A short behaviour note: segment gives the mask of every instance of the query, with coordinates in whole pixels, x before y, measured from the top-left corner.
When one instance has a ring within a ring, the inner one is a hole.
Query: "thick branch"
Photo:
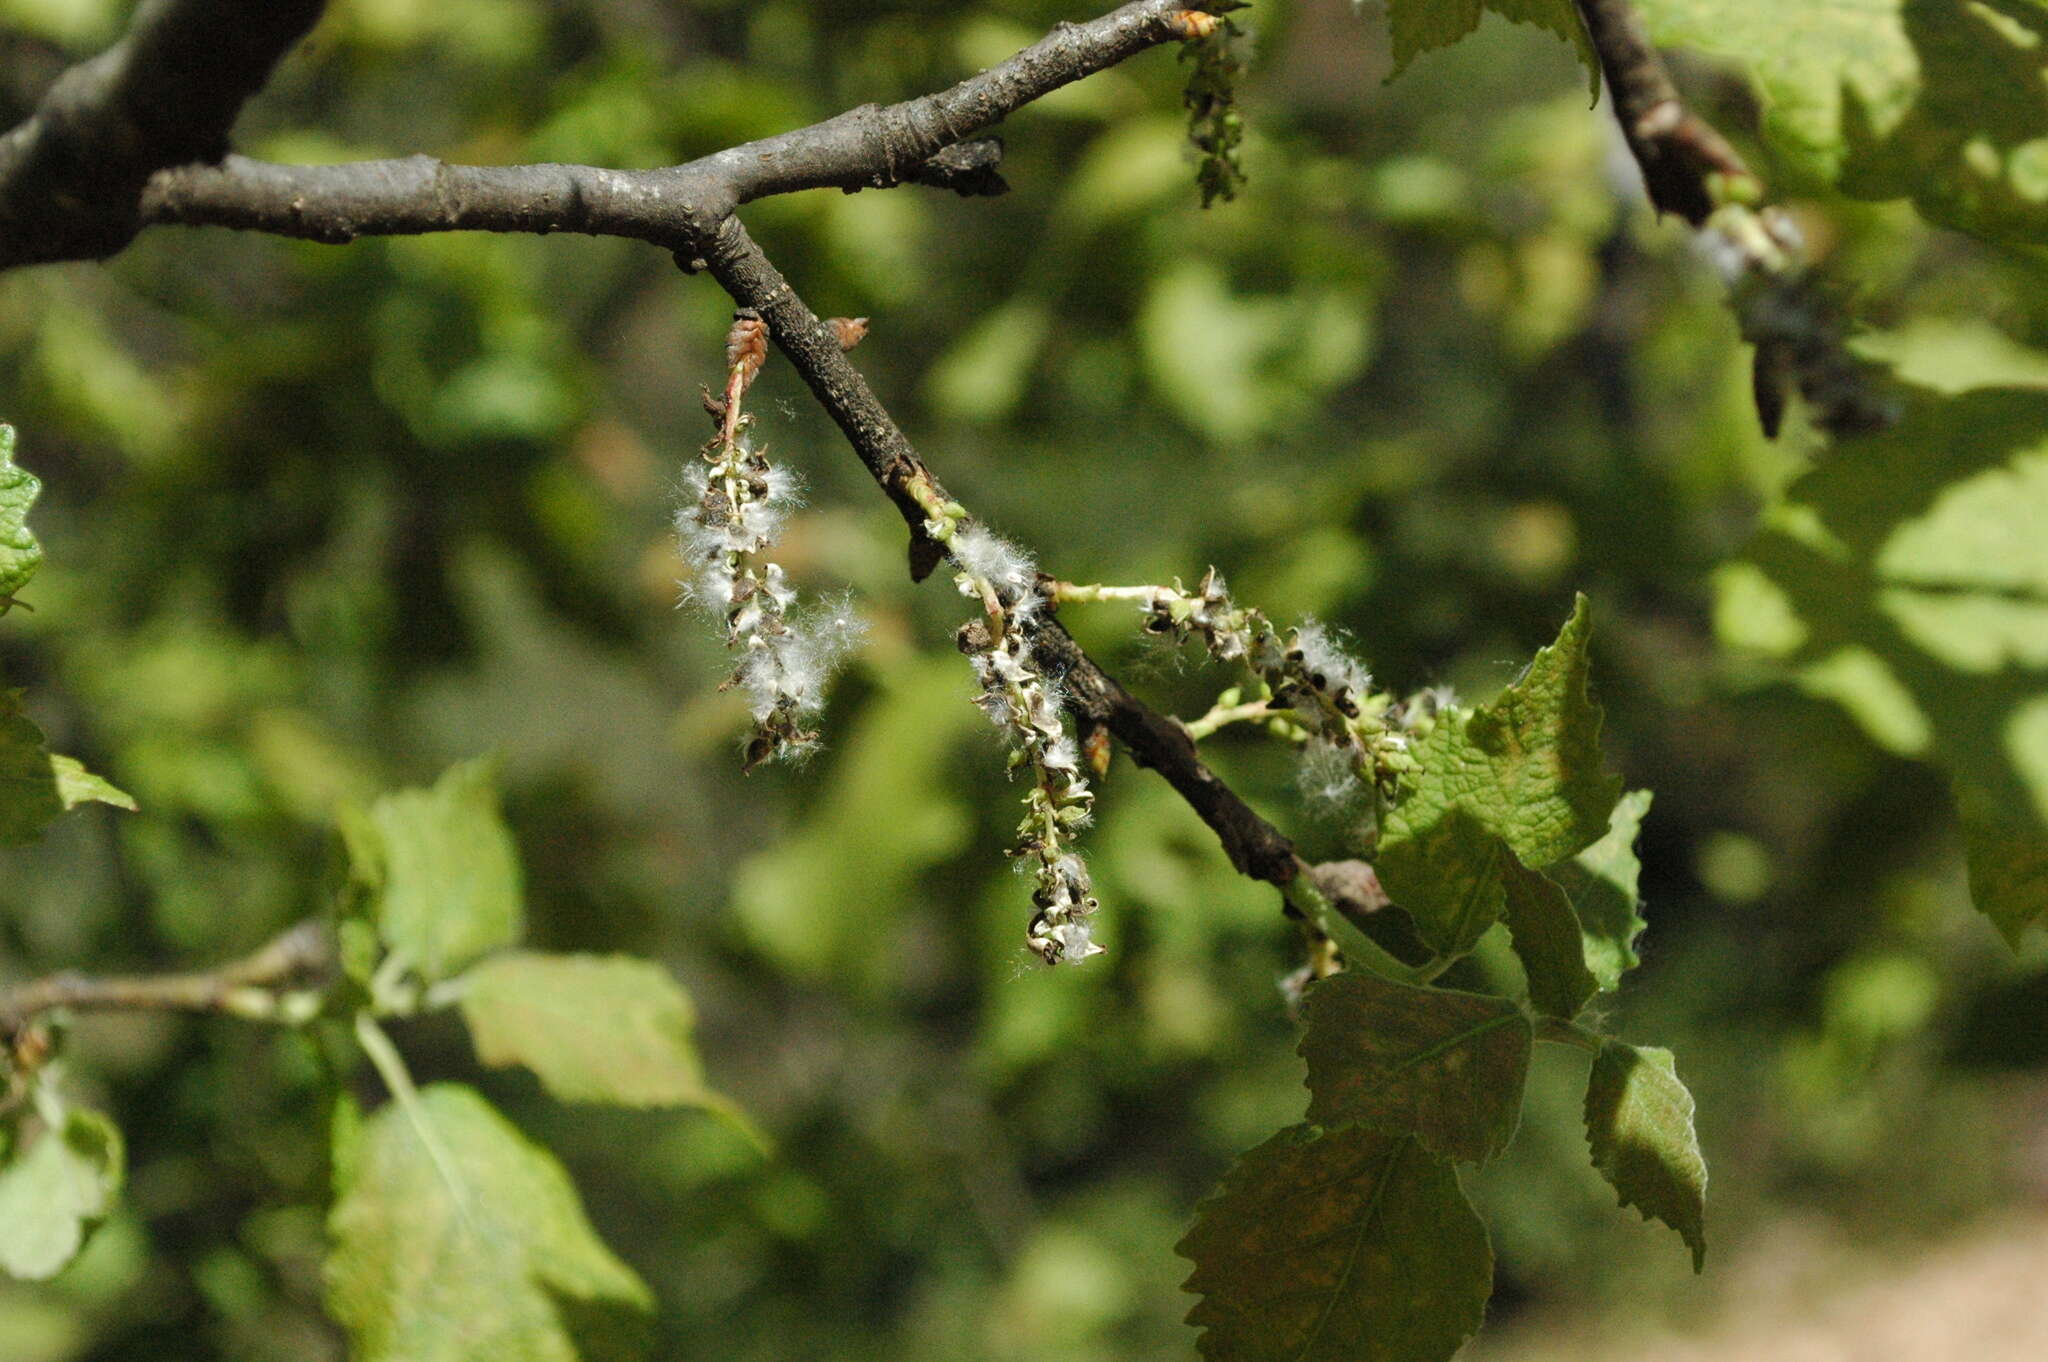
[[[1686,107],[1640,19],[1627,0],[1577,0],[1611,92],[1621,129],[1642,171],[1651,202],[1659,212],[1673,212],[1700,228],[1724,196],[1715,192],[1709,177],[1719,175],[1746,180],[1754,179],[1740,156],[1718,131]]]
[[[729,210],[730,196],[688,166],[630,172],[562,163],[494,167],[449,164],[428,156],[312,167],[279,165],[230,154],[217,165],[184,165],[157,173],[143,190],[139,211],[148,225],[221,226],[343,245],[364,236],[411,235],[460,230],[532,233],[570,232],[632,238],[678,251],[691,249]]]
[[[104,194],[96,214],[114,212],[127,224],[113,236],[53,236],[34,253],[0,247],[0,267],[39,260],[107,255],[123,246],[139,225],[223,226],[340,244],[368,235],[410,235],[457,230],[543,233],[561,231],[628,237],[697,255],[719,225],[739,205],[765,196],[814,188],[856,190],[918,181],[972,195],[1001,192],[999,141],[969,136],[1056,89],[1162,43],[1185,37],[1183,0],[1139,0],[1089,22],[1062,25],[1040,42],[947,90],[888,106],[865,105],[814,125],[735,147],[680,166],[634,172],[570,165],[454,166],[426,156],[318,167],[273,165],[208,149],[204,164],[178,165],[159,157],[125,187],[126,198],[108,210]]]
[[[68,972],[32,981],[0,993],[0,1037],[11,1039],[40,1014],[59,1008],[90,1010],[149,1010],[212,1013],[257,1011],[252,995],[267,995],[322,986],[336,969],[336,946],[331,928],[324,921],[310,920],[296,925],[251,954],[211,971],[183,974],[96,978]]]
[[[144,0],[126,37],[99,56],[69,70],[52,86],[30,118],[0,138],[0,267],[54,260],[104,257],[123,249],[144,223],[138,207],[143,184],[160,167],[217,160],[226,150],[228,135],[242,104],[262,87],[276,62],[311,28],[323,9],[322,0]]]
[[[771,195],[815,187],[888,187],[901,182],[935,154],[1059,88],[1117,64],[1155,45],[1188,36],[1177,17],[1191,7],[1187,0],[1139,0],[1088,22],[1059,24],[1048,36],[1002,63],[938,93],[887,106],[864,105],[818,124],[737,147],[696,162],[732,186],[735,205]]]
[[[938,563],[938,549],[921,531],[926,515],[912,489],[922,486],[928,498],[947,499],[943,489],[844,353],[833,330],[804,304],[735,217],[724,222],[705,259],[709,270],[740,306],[755,309],[768,324],[772,338],[849,440],[860,459],[913,528],[912,573],[921,578]],[[1144,705],[1095,663],[1054,619],[1039,634],[1035,648],[1041,663],[1064,683],[1070,709],[1084,727],[1106,727],[1138,763],[1158,771],[1217,835],[1234,866],[1244,874],[1278,885],[1291,880],[1302,868],[1290,841],[1231,790],[1201,761],[1192,738],[1181,725]]]

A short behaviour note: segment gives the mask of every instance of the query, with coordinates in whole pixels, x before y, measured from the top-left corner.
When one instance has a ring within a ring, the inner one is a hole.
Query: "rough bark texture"
[[[412,235],[443,231],[568,232],[629,237],[695,256],[737,206],[763,197],[814,188],[865,189],[920,182],[972,196],[1002,192],[999,140],[971,136],[1051,91],[1182,36],[1180,0],[1139,0],[1086,23],[1065,24],[1009,60],[934,94],[887,106],[864,105],[816,124],[725,150],[683,165],[638,172],[556,164],[491,167],[452,165],[427,156],[317,167],[276,165],[224,153],[234,113],[319,13],[319,0],[284,0],[267,8],[241,0],[153,0],[122,44],[61,77],[35,116],[0,142],[0,266],[113,255],[145,225],[222,226],[340,244],[368,235]]]
[[[145,0],[126,36],[108,51],[60,76],[28,119],[0,138],[0,268],[45,261],[106,257],[124,248],[144,224],[140,204],[143,185],[161,167],[217,161],[227,150],[229,132],[244,102],[263,86],[276,62],[308,32],[323,11],[322,0]]]
[[[1623,133],[1644,177],[1649,198],[1658,211],[1675,213],[1696,228],[1703,225],[1717,204],[1708,177],[1716,173],[1750,179],[1750,171],[1732,146],[1712,127],[1684,105],[1664,63],[1628,0],[1577,0],[1605,77]]]

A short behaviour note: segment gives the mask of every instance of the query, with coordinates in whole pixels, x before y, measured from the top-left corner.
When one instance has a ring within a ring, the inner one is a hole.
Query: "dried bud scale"
[[[780,564],[760,558],[776,542],[788,513],[801,503],[801,482],[791,470],[771,463],[749,434],[753,418],[742,409],[742,398],[766,358],[767,328],[757,314],[739,312],[727,339],[727,377],[722,401],[706,399],[718,430],[683,477],[684,503],[675,517],[679,546],[691,574],[684,596],[720,622],[727,646],[741,655],[724,688],[744,692],[756,727],[746,746],[744,764],[749,769],[769,760],[800,758],[815,749],[819,735],[806,725],[822,710],[828,678],[859,643],[864,628],[844,598],[805,612],[795,611],[797,595]]]
[[[846,318],[842,317],[828,318],[827,325],[831,328],[842,351],[851,351],[865,337],[869,329],[869,319],[865,317]]]

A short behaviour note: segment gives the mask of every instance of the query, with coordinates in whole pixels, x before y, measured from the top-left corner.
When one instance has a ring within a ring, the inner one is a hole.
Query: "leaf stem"
[[[226,1015],[296,1026],[314,1014],[335,969],[336,953],[333,935],[325,920],[309,919],[280,934],[251,954],[209,971],[151,976],[92,977],[66,972],[31,981],[0,994],[0,1037],[13,1037],[42,1013],[63,1008],[82,1010],[177,1011]]]
[[[1276,717],[1285,712],[1274,709],[1268,700],[1263,699],[1235,705],[1216,705],[1199,718],[1185,723],[1190,736],[1198,740],[1205,739],[1232,723]]]
[[[1163,589],[1152,585],[1116,586],[1104,584],[1080,584],[1058,581],[1047,586],[1047,594],[1057,602],[1097,603],[1119,601],[1135,601],[1149,603],[1162,594]]]
[[[1574,1047],[1597,1055],[1606,1043],[1606,1038],[1599,1033],[1576,1022],[1548,1016],[1538,1016],[1534,1022],[1535,1039]]]
[[[393,1098],[407,1116],[441,1179],[448,1189],[459,1214],[472,1229],[476,1229],[466,1189],[455,1169],[454,1162],[426,1119],[422,1098],[400,1053],[387,1034],[367,1011],[357,1011],[354,1021],[354,1035]]]
[[[1415,986],[1424,986],[1453,963],[1457,957],[1442,958],[1421,966],[1408,966],[1351,924],[1313,883],[1310,875],[1303,872],[1281,887],[1288,903],[1339,945],[1349,962],[1395,982]]]

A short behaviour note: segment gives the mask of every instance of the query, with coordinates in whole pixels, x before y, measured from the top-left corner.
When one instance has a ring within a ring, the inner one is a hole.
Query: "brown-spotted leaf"
[[[1356,1123],[1389,1134],[1413,1134],[1431,1153],[1480,1163],[1499,1153],[1514,1137],[1533,1037],[1530,1023],[1518,1005],[1500,997],[1398,984],[1361,970],[1327,977],[1309,990],[1305,1007],[1307,1029],[1299,1049],[1308,1067],[1309,1121],[1328,1127]]]
[[[1197,1350],[1212,1362],[1440,1362],[1451,1357],[1480,1324],[1492,1283],[1492,1256],[1484,1225],[1466,1200],[1452,1164],[1432,1156],[1415,1141],[1354,1126],[1325,1132],[1304,1124],[1283,1130],[1239,1159],[1175,1251],[1196,1264],[1183,1289],[1203,1296],[1186,1319],[1203,1330]]]

